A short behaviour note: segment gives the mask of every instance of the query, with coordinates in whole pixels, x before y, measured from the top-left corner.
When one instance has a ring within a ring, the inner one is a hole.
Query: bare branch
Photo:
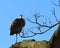
[[[38,25],[35,27],[38,31],[38,32],[28,29],[27,29],[29,33],[30,31],[31,35],[30,36],[26,35],[25,34],[23,30],[22,35],[18,35],[23,38],[27,38],[32,37],[38,34],[44,34],[45,33],[60,23],[60,22],[57,17],[56,15],[55,8],[52,10],[52,13],[54,16],[57,22],[54,24],[52,24],[51,20],[45,16],[41,15],[36,14],[38,13],[33,14],[33,16],[35,20],[33,22],[31,19],[27,19],[27,20],[35,25]],[[60,0],[59,1],[59,5],[56,4],[52,1],[51,0],[52,4],[54,4],[56,6],[60,6]],[[40,18],[43,17],[42,22],[41,24],[38,19],[42,19]],[[43,31],[42,30],[43,28],[48,28]],[[46,24],[49,23],[51,25]],[[45,21],[44,19],[45,17]],[[48,23],[47,21],[48,19]],[[43,22],[43,20],[44,20],[44,21]],[[41,29],[41,28],[42,28],[42,29]]]
[[[58,6],[60,7],[60,0],[59,1],[58,5],[56,4],[52,1],[51,2],[53,5]]]
[[[28,36],[24,36],[18,35],[23,38],[27,38],[35,36],[35,33],[34,35]]]
[[[52,15],[53,14],[57,22],[58,22],[58,20],[55,12],[55,8],[53,8],[52,13],[53,11]]]
[[[29,18],[28,21],[30,21],[30,22],[38,25],[42,27],[46,27],[49,28],[51,27],[43,24],[42,26],[40,23],[31,21]]]
[[[19,35],[20,37],[25,38],[32,37],[38,34],[43,34],[50,30],[51,29],[55,26],[59,24],[60,22],[59,20],[59,22],[53,25],[49,28],[46,30],[42,32],[42,31],[38,33],[33,32],[33,31],[28,29],[28,31],[32,33],[34,35],[29,36],[25,36],[25,34],[23,32],[24,35]],[[40,30],[40,29],[39,28],[39,30]]]
[[[54,5],[60,7],[60,0],[58,2],[58,4],[56,4],[52,1],[50,2]]]
[[[29,30],[31,33],[36,34],[42,34],[53,28],[55,26],[59,24],[59,22],[53,25],[49,28],[43,32],[35,33],[33,31]]]
[[[28,21],[32,23],[36,23],[37,22],[32,21],[29,19],[27,19]]]
[[[53,12],[53,14],[56,20],[58,22],[52,25],[52,23],[49,18],[46,17],[46,16],[40,16],[35,13],[35,15],[33,15],[33,16],[35,20],[33,21],[31,19],[27,19],[30,22],[33,23],[34,25],[37,25],[38,27],[34,28],[37,29],[38,31],[37,33],[36,31],[34,32],[33,30],[27,29],[29,33],[30,31],[31,35],[25,35],[25,33],[22,32],[22,35],[19,36],[23,38],[28,38],[28,37],[32,37],[38,34],[43,34],[45,33],[60,23],[58,20],[55,13],[55,9],[52,12]],[[39,18],[43,17],[43,18],[45,18],[45,20],[43,19],[42,20],[44,20],[42,23],[38,22],[39,21]],[[44,31],[42,30],[43,28],[47,28]],[[48,20],[48,22],[50,25],[47,24],[47,20]],[[38,17],[40,17],[38,18]]]
[[[60,6],[59,5],[55,4],[52,0],[51,3],[56,6]]]
[[[51,25],[52,26],[51,20],[49,18],[49,22]]]

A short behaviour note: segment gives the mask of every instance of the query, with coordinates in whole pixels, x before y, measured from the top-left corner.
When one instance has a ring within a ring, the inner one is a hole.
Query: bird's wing
[[[10,31],[13,27],[14,29],[17,24],[17,19],[15,19],[12,23],[10,27]]]

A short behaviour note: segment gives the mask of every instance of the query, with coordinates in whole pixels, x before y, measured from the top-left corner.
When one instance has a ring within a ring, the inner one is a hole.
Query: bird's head
[[[18,17],[21,19],[23,18],[22,14]]]

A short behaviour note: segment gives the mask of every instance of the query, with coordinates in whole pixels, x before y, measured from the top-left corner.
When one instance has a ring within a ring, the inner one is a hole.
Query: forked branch
[[[60,20],[59,22],[56,16],[55,11],[54,9],[53,11],[52,11],[55,18],[57,22],[56,23],[52,25],[52,21],[51,23],[50,18],[49,20],[48,18],[49,22],[45,22],[48,20],[44,20],[46,21],[41,23],[37,20],[41,18],[37,18],[39,17],[39,15],[35,15],[37,14],[33,15],[33,16],[35,20],[36,21],[33,21],[29,19],[27,19],[27,20],[35,25],[37,25],[36,28],[38,31],[39,32],[34,32],[34,30],[27,29],[28,31],[29,32],[33,34],[30,36],[26,35],[28,36],[25,36],[24,31],[22,36],[20,35],[23,39],[24,38],[32,37],[38,34],[44,34],[45,33],[54,27],[59,24]],[[44,31],[40,28],[47,28],[45,29],[44,30]],[[50,23],[50,25],[49,25],[46,23]],[[41,17],[42,16],[40,16],[40,17]],[[45,18],[46,18],[46,17],[45,16]],[[37,26],[38,26],[38,27],[37,28]]]

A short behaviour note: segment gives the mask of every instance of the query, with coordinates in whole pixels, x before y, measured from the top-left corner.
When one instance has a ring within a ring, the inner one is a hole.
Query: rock
[[[19,42],[11,46],[10,48],[49,48],[50,46],[48,41],[44,40],[45,41],[41,41],[29,40],[25,40],[21,42]]]

